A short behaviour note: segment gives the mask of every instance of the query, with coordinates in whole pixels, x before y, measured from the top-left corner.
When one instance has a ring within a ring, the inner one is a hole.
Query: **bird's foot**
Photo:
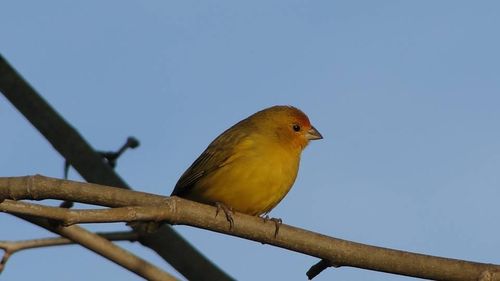
[[[215,217],[216,216],[217,218],[217,216],[221,210],[224,212],[226,218],[229,223],[229,229],[232,230],[234,226],[233,212],[231,208],[222,203],[218,202],[215,203],[215,204],[217,208]]]
[[[262,218],[264,222],[270,221],[274,222],[275,226],[275,230],[274,237],[276,238],[278,234],[279,230],[280,227],[282,223],[282,219],[280,218],[272,218],[267,215],[266,215],[262,217]]]

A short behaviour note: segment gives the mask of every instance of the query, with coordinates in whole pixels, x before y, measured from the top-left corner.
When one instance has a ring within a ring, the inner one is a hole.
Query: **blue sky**
[[[500,2],[494,1],[186,1],[23,1],[5,0],[0,3],[0,52],[96,149],[109,150],[119,147],[130,134],[141,140],[140,148],[126,153],[118,163],[117,171],[129,184],[142,191],[168,195],[180,175],[215,136],[236,122],[261,109],[276,104],[294,105],[304,110],[325,139],[312,143],[303,154],[299,176],[291,192],[271,214],[287,223],[336,237],[386,247],[483,262],[500,263],[499,240],[500,156],[500,40],[498,34]],[[238,280],[305,280],[305,272],[317,259],[270,246],[178,225],[177,229],[210,258]],[[53,280],[138,280],[136,276],[85,250],[73,246],[26,251],[13,256],[2,276],[6,280],[48,279]],[[0,100],[0,124],[5,132],[0,140],[0,176],[18,176],[38,173],[61,178],[63,159],[1,95]],[[315,280],[412,280],[405,277],[348,268],[323,271]],[[50,235],[44,231],[6,215],[0,215],[0,239],[24,239]],[[167,270],[173,271],[148,249],[126,243],[122,244]],[[121,224],[90,226],[95,230],[126,229]],[[81,179],[73,171],[71,179]]]

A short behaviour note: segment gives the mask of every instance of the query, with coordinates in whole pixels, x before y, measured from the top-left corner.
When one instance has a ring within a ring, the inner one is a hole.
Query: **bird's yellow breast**
[[[296,179],[300,160],[300,150],[285,149],[277,143],[270,142],[265,138],[255,137],[243,140],[234,148],[234,153],[215,170],[201,178],[186,197],[194,200],[209,203],[220,202],[236,211],[254,215],[260,215],[268,212],[279,203],[288,192]]]

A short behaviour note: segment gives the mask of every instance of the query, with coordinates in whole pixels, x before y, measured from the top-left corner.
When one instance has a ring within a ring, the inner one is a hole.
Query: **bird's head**
[[[297,108],[290,106],[274,106],[258,112],[249,118],[251,118],[256,120],[261,132],[278,141],[282,145],[302,150],[306,147],[310,140],[316,140],[324,138],[311,124],[307,115]]]

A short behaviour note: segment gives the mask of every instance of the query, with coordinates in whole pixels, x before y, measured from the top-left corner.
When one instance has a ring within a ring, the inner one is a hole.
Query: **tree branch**
[[[260,218],[237,213],[233,215],[234,227],[229,230],[229,225],[224,216],[215,217],[216,211],[214,207],[174,197],[166,197],[133,191],[119,190],[109,187],[47,178],[39,176],[34,177],[0,178],[0,199],[23,199],[38,200],[52,198],[113,207],[128,206],[138,206],[112,209],[87,210],[63,210],[61,211],[75,214],[71,221],[91,222],[90,217],[102,222],[106,216],[109,222],[128,218],[133,221],[138,219],[153,220],[164,220],[174,224],[181,224],[193,226],[269,244],[320,258],[338,266],[348,266],[435,280],[478,280],[486,277],[490,280],[500,280],[500,266],[432,256],[395,250],[362,244],[335,238],[282,224],[278,236],[274,235],[275,227],[274,223],[267,223]],[[5,200],[0,206],[0,210],[12,209],[14,204],[9,200]],[[50,207],[45,207],[29,213],[39,215],[38,211],[44,212],[45,208],[50,208],[51,213],[59,212]],[[17,211],[31,210],[22,203]],[[56,214],[53,218],[63,218],[68,215]]]
[[[75,226],[65,227],[61,226],[54,227],[59,231],[59,234],[72,240],[86,247],[99,254],[104,256],[121,266],[133,272],[147,280],[154,280],[173,281],[178,279],[155,266],[143,259],[136,256],[130,252],[99,236],[82,228],[76,229],[79,231],[75,231]]]
[[[65,227],[51,220],[29,216],[21,215],[17,215],[17,216],[71,240],[121,266],[133,272],[147,280],[170,281],[177,279],[164,271],[146,261],[123,249],[118,246],[94,233],[90,232],[85,229],[75,225],[67,227]]]
[[[24,250],[45,247],[57,246],[66,245],[72,245],[77,243],[69,239],[61,237],[52,237],[50,238],[45,238],[25,240],[13,241],[8,241],[0,240],[0,249],[4,249],[4,254],[0,263],[0,274],[5,268],[5,266],[9,258],[15,253]],[[138,240],[138,234],[132,231],[123,231],[119,232],[115,232],[95,233],[98,235],[110,241],[129,241],[133,242]]]
[[[0,54],[0,91],[32,124],[51,144],[78,172],[86,181],[96,183],[123,188],[129,188],[127,184],[105,163],[101,157],[79,133],[79,132],[63,119],[16,71]],[[189,280],[208,280],[229,281],[233,279],[200,253],[195,248],[168,225],[164,225],[157,232],[141,236],[140,243],[152,249]]]

